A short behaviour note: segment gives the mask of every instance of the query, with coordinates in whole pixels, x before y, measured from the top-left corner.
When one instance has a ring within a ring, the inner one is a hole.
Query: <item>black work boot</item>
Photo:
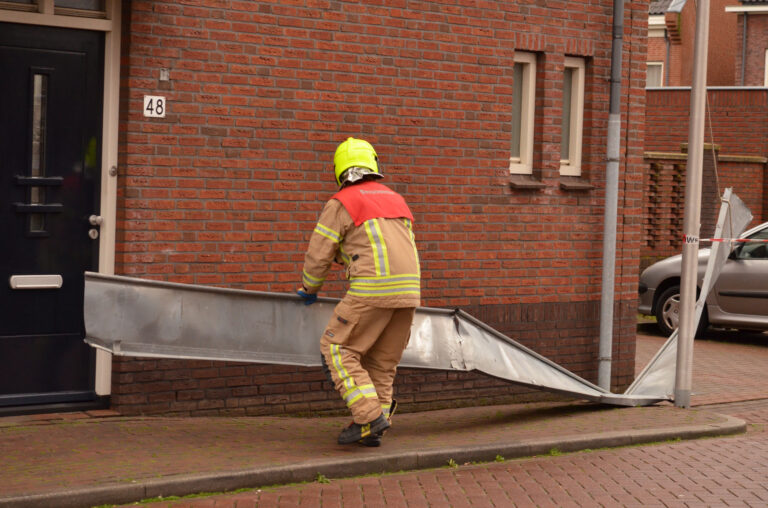
[[[343,429],[338,438],[338,444],[348,444],[360,441],[366,437],[380,433],[390,427],[390,424],[383,414],[371,422],[364,424],[351,423],[349,426]]]
[[[377,447],[381,446],[383,434],[387,431],[385,430],[375,434],[373,434],[362,439],[360,441],[361,444],[368,447]],[[389,413],[387,419],[391,426],[392,419],[397,407],[397,400],[392,400]]]

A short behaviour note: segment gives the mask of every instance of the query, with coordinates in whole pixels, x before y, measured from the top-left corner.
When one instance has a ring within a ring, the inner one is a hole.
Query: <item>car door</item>
[[[749,323],[763,323],[762,329],[768,325],[768,227],[749,235],[749,239],[758,241],[743,243],[736,248],[727,262],[715,286],[714,292],[723,323],[739,327],[749,328]]]

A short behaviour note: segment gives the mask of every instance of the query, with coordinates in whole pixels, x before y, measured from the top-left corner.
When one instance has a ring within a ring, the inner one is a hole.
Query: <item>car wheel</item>
[[[680,290],[679,286],[671,286],[664,291],[660,296],[655,311],[655,315],[657,319],[657,326],[663,335],[670,336],[674,330],[678,327],[679,323],[680,297]]]
[[[670,336],[679,325],[680,313],[680,287],[676,285],[668,288],[660,295],[655,311],[655,315],[657,319],[657,325],[660,331],[666,336]],[[706,305],[705,307],[695,334],[696,337],[700,337],[709,325]]]

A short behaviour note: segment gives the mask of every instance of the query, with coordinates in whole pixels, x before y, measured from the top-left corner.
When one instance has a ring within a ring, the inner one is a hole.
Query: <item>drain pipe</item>
[[[663,86],[669,86],[669,68],[671,49],[670,51],[671,42],[669,36],[668,30],[665,29],[664,35],[665,43],[665,58],[664,65]]]
[[[601,304],[600,309],[600,333],[598,359],[598,386],[610,392],[611,386],[611,374],[615,276],[616,254],[616,239],[618,196],[618,176],[620,157],[620,140],[621,118],[620,112],[624,9],[624,0],[614,0],[613,13],[610,102],[607,138],[607,158],[604,221]]]
[[[747,34],[748,26],[748,12],[744,12],[743,15],[742,45],[741,58],[740,81],[740,85],[743,86],[745,85],[745,77],[746,55]]]

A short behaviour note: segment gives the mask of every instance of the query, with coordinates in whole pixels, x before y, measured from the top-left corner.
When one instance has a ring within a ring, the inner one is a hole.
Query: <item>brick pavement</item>
[[[768,506],[768,486],[764,480],[768,475],[768,400],[719,405],[718,410],[750,421],[748,434],[740,436],[575,453],[554,457],[542,457],[476,465],[332,481],[328,484],[318,483],[261,489],[236,494],[149,504],[178,508],[275,506],[280,507],[308,506],[321,507],[363,506],[368,507],[425,507],[429,506],[476,507],[549,507],[618,506],[635,507]]]
[[[554,447],[566,451],[645,442],[683,435],[689,429],[715,434],[733,421],[719,415],[722,406],[705,406],[684,411],[667,403],[645,408],[609,408],[581,402],[566,401],[400,414],[382,449],[336,446],[335,435],[348,418],[224,417],[208,418],[125,418],[109,412],[0,418],[0,507],[9,496],[37,495],[24,506],[81,506],[83,492],[91,493],[92,504],[198,491],[219,491],[247,486],[276,484],[312,480],[320,472],[331,478],[370,472],[420,469],[444,465],[450,457],[460,463],[477,460],[492,461],[497,454],[509,458],[546,454]],[[476,502],[483,506],[498,498],[501,506],[513,499],[544,506],[554,501],[580,500],[592,504],[610,501],[621,494],[647,502],[642,488],[623,485],[593,490],[598,482],[590,477],[576,481],[572,468],[628,471],[628,481],[658,489],[670,487],[653,468],[656,458],[619,458],[599,452],[529,460],[524,467],[516,460],[484,466],[490,473],[472,466],[352,480],[333,480],[331,484],[309,484],[298,487],[237,495],[234,499],[244,505],[316,505],[319,499],[326,506],[358,506],[362,499],[366,505],[421,506]],[[768,357],[768,348],[755,341],[735,345],[706,339],[695,344],[697,367],[694,372],[694,403],[740,399],[742,386],[751,397],[767,397],[757,389]],[[734,462],[738,456],[763,451],[764,441],[757,441],[730,455],[724,448],[711,453],[714,460],[721,455]],[[644,355],[650,357],[664,339],[641,335],[638,342],[638,364]],[[749,421],[764,422],[764,410],[747,401],[740,414],[749,415]],[[229,506],[230,497],[195,500],[195,506]],[[688,453],[682,443],[667,447],[648,447],[661,454]],[[544,472],[537,470],[551,460],[569,472]],[[640,465],[626,466],[637,459]]]
[[[520,453],[540,452],[599,430],[604,438],[648,431],[724,424],[722,417],[708,412],[679,410],[671,407],[612,408],[577,402],[544,403],[457,409],[398,415],[395,426],[387,437],[386,446],[377,449],[338,446],[335,442],[336,435],[349,418],[290,418],[286,417],[228,418],[135,418],[79,419],[45,423],[0,427],[0,453],[6,464],[0,471],[0,492],[6,496],[28,492],[95,486],[122,485],[177,475],[225,473],[261,467],[291,466],[303,463],[401,457],[415,450],[424,454],[452,448],[458,461],[468,448],[479,451],[490,444],[486,459],[492,459],[498,450],[524,443],[545,443],[543,450],[521,448]],[[403,467],[419,465],[403,462]]]
[[[696,340],[694,344],[694,367],[691,400],[692,406],[701,406],[711,404],[768,398],[768,393],[765,378],[768,367],[768,333],[750,333],[709,329],[702,339]],[[639,330],[636,354],[636,374],[642,369],[666,340],[659,336],[652,324],[639,325]]]

